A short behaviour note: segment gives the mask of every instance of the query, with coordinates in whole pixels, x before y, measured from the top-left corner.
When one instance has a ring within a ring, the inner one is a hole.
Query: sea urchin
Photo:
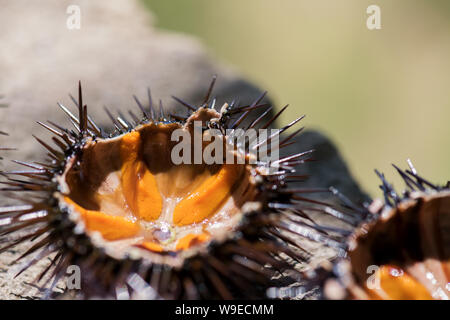
[[[311,151],[301,152],[276,159],[270,158],[271,153],[288,145],[301,129],[275,143],[283,132],[298,122],[302,116],[288,125],[265,136],[258,135],[253,141],[245,140],[233,144],[238,129],[268,129],[283,110],[267,120],[271,108],[262,103],[264,93],[251,106],[223,105],[219,112],[215,110],[215,99],[210,99],[215,77],[201,106],[197,107],[176,98],[190,113],[188,117],[165,115],[162,107],[157,112],[149,98],[149,106],[144,106],[136,99],[143,116],[138,117],[130,110],[131,120],[126,119],[121,112],[117,118],[108,111],[116,130],[109,135],[91,119],[83,102],[80,84],[78,102],[78,118],[60,103],[75,128],[70,130],[53,123],[39,123],[53,134],[54,147],[36,138],[48,151],[49,160],[44,163],[15,161],[29,169],[4,173],[8,178],[4,192],[19,192],[20,205],[0,208],[3,235],[11,233],[17,235],[15,240],[0,248],[2,252],[20,243],[29,242],[31,246],[18,260],[33,254],[33,258],[26,261],[19,273],[46,257],[51,257],[51,262],[35,281],[46,278],[46,297],[50,297],[53,286],[64,276],[69,265],[77,265],[81,271],[82,286],[77,297],[168,299],[230,298],[264,298],[272,276],[287,269],[296,272],[295,264],[307,256],[298,239],[327,239],[327,233],[294,217],[305,217],[297,208],[299,203],[310,201],[301,194],[316,191],[289,188],[290,182],[297,179],[294,166],[308,160]],[[179,164],[172,156],[178,145],[173,136],[175,131],[190,137],[200,134],[200,154],[207,152],[215,159],[235,160],[221,163],[197,162],[196,142],[189,138],[179,154],[185,161]],[[266,110],[243,128],[242,123],[255,109]],[[270,145],[268,153],[263,157],[251,152]],[[222,147],[223,155],[213,150],[212,145]],[[25,192],[33,192],[35,196],[20,196]],[[339,243],[331,240],[326,243],[340,247]],[[10,178],[19,175],[27,179]]]

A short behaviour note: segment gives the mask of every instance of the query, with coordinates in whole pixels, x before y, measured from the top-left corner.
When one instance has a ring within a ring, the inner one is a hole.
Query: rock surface
[[[2,109],[0,115],[2,126],[12,134],[7,143],[11,145],[20,144],[20,157],[36,157],[36,145],[29,137],[31,133],[45,135],[44,131],[34,122],[49,120],[59,123],[67,123],[65,115],[57,110],[56,101],[60,102],[74,110],[68,93],[76,96],[78,81],[82,82],[85,101],[93,118],[101,124],[110,123],[103,109],[107,105],[112,111],[137,107],[131,95],[136,94],[143,101],[147,99],[147,87],[151,88],[156,104],[161,98],[167,109],[174,109],[175,103],[169,96],[174,95],[193,103],[199,102],[204,95],[214,74],[221,75],[215,91],[220,94],[219,103],[225,100],[229,101],[239,96],[242,102],[250,101],[259,95],[261,91],[243,79],[237,72],[212,60],[201,43],[192,37],[156,30],[152,26],[152,18],[140,2],[118,0],[103,2],[85,0],[75,1],[50,0],[37,2],[3,0],[1,4],[0,21],[0,41],[2,45],[0,52],[0,91],[10,108],[6,110]],[[71,31],[66,27],[67,7],[71,4],[79,5],[81,12],[81,29]]]
[[[160,97],[168,110],[179,111],[169,96],[176,95],[191,103],[201,102],[213,74],[220,75],[214,92],[218,98],[218,104],[239,97],[241,103],[251,102],[262,93],[259,89],[242,78],[236,71],[212,59],[202,45],[192,37],[156,30],[152,26],[152,18],[139,2],[119,0],[95,2],[87,0],[71,1],[51,0],[36,2],[21,0],[8,1],[2,0],[0,15],[0,94],[5,98],[0,102],[9,104],[9,108],[0,108],[1,130],[11,133],[9,137],[1,137],[0,145],[20,147],[18,151],[5,153],[7,157],[23,160],[41,160],[44,155],[43,149],[31,138],[31,133],[44,137],[47,133],[34,122],[49,120],[70,125],[63,113],[56,107],[56,100],[75,110],[68,93],[76,94],[78,80],[82,80],[84,98],[94,119],[101,125],[110,125],[102,106],[107,106],[114,110],[134,108],[133,93],[145,100],[147,87],[151,87],[155,102]],[[299,174],[309,174],[311,178],[298,186],[319,188],[334,185],[356,202],[368,199],[351,176],[347,167],[332,142],[318,132],[306,131],[288,151],[293,153],[316,148],[315,161],[299,167]],[[26,244],[7,251],[0,256],[0,299],[11,299],[37,296],[38,290],[24,283],[32,280],[42,269],[46,260],[31,268],[14,280],[10,263],[24,252]],[[69,30],[66,26],[68,4],[78,4],[81,10],[81,30]],[[317,251],[315,262],[330,256]],[[4,160],[1,167],[11,167]],[[3,237],[0,241],[2,246],[7,239]]]

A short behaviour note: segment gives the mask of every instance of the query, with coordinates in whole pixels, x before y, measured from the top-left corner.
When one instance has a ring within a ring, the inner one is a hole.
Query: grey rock
[[[312,157],[314,161],[304,163],[296,167],[298,175],[308,175],[308,180],[297,183],[297,187],[308,188],[327,188],[334,187],[356,204],[362,205],[365,202],[371,202],[370,198],[361,188],[357,182],[353,177],[345,161],[339,151],[330,139],[321,133],[315,130],[307,130],[295,139],[295,143],[287,147],[285,151],[288,154],[293,154],[308,150],[314,150]],[[331,197],[326,194],[319,193],[310,195],[313,198],[324,200]]]
[[[78,80],[82,82],[85,103],[96,122],[102,125],[111,124],[102,108],[107,105],[112,111],[138,109],[131,95],[135,94],[144,102],[147,98],[147,87],[151,88],[156,104],[160,98],[169,112],[175,109],[175,103],[170,97],[175,95],[191,103],[201,102],[214,73],[220,76],[215,92],[219,97],[218,104],[240,96],[242,104],[260,95],[261,90],[246,81],[233,69],[213,60],[199,41],[189,36],[155,30],[152,26],[152,17],[139,1],[114,0],[105,2],[82,0],[75,2],[81,9],[81,30],[70,30],[66,28],[67,7],[75,1],[50,0],[35,2],[21,0],[13,1],[3,0],[0,15],[0,42],[2,46],[0,53],[0,91],[10,108],[0,110],[0,116],[3,131],[8,131],[11,135],[4,143],[20,146],[20,150],[13,156],[28,160],[44,153],[30,137],[32,133],[43,137],[47,133],[34,122],[49,120],[71,126],[62,112],[58,111],[57,100],[76,112],[68,94],[77,95]]]

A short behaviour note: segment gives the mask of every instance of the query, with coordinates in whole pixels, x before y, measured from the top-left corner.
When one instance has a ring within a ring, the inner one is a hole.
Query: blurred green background
[[[338,146],[359,182],[373,196],[380,196],[378,180],[373,172],[374,167],[384,171],[397,187],[403,187],[390,163],[406,167],[406,159],[411,158],[417,169],[432,181],[444,183],[450,178],[450,0],[413,0],[379,1],[349,0],[308,0],[226,0],[142,0],[153,11],[158,27],[195,35],[203,41],[214,56],[234,66],[248,78],[268,92],[278,107],[288,103],[292,106],[281,120],[283,124],[299,114],[307,114],[304,126],[319,129],[331,137]],[[370,31],[366,26],[366,8],[372,4],[380,5],[382,29]]]

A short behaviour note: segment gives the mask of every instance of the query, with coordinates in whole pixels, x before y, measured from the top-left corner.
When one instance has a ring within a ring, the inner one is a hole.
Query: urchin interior
[[[238,224],[243,206],[246,202],[255,200],[257,195],[252,179],[252,170],[247,164],[174,164],[171,158],[171,151],[177,142],[171,141],[171,133],[176,129],[191,130],[177,123],[163,124],[150,123],[139,127],[133,131],[110,139],[91,140],[84,146],[82,154],[76,156],[69,160],[65,172],[60,178],[63,187],[60,201],[79,214],[89,232],[99,231],[106,242],[135,247],[154,252],[164,253],[184,250],[206,244],[213,240],[222,239]]]
[[[450,231],[450,192],[444,191],[429,195],[417,194],[417,200],[412,200],[399,204],[397,208],[386,208],[381,219],[371,226],[369,230],[356,239],[355,248],[349,253],[352,269],[359,283],[366,284],[373,271],[367,272],[371,266],[377,266],[382,290],[368,290],[369,294],[375,298],[414,299],[441,298],[450,297],[450,252],[448,247]]]

